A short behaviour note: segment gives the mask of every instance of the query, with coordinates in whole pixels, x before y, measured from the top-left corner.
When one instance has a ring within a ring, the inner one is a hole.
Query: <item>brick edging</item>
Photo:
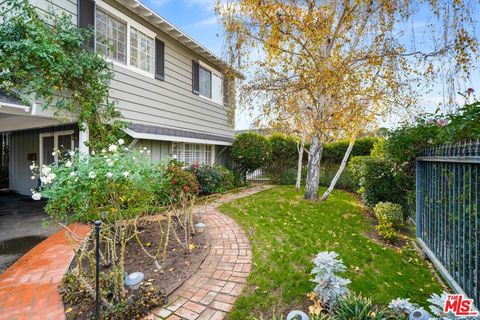
[[[58,288],[63,279],[65,273],[69,268],[75,253],[73,249],[81,244],[91,231],[90,226],[74,223],[51,236],[36,246],[24,255],[0,275],[0,319],[50,319],[54,320],[65,319],[64,306]]]
[[[253,194],[271,187],[269,186],[259,186],[234,194],[227,195],[223,197],[206,207],[204,221],[207,226],[206,230],[211,246],[207,256],[197,272],[193,275],[168,297],[168,305],[153,309],[149,315],[144,318],[149,320],[158,319],[175,320],[179,319],[198,320],[216,320],[223,319],[230,310],[244,288],[252,266],[252,251],[246,234],[233,219],[221,213],[217,208],[220,204]],[[199,206],[196,210],[203,210]]]

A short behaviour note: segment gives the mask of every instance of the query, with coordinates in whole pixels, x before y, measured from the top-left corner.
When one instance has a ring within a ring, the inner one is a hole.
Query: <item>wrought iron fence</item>
[[[417,157],[416,212],[417,238],[419,243],[453,289],[474,299],[478,307],[480,299],[480,292],[479,288],[480,272],[479,240],[480,234],[479,224],[480,184],[479,172],[480,162],[480,144],[478,141],[460,144],[436,146],[426,149],[421,157]]]

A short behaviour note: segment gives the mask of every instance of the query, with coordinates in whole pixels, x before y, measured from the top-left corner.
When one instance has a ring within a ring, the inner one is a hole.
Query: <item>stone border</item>
[[[222,320],[231,309],[244,288],[252,266],[252,251],[246,234],[234,220],[219,212],[218,205],[271,188],[266,185],[250,188],[234,194],[230,194],[222,197],[206,207],[204,220],[207,225],[206,231],[211,245],[210,251],[198,271],[169,296],[167,306],[152,309],[149,315],[144,318],[149,320],[160,319],[176,320],[180,319],[197,320]],[[197,212],[201,212],[203,208],[197,207]]]

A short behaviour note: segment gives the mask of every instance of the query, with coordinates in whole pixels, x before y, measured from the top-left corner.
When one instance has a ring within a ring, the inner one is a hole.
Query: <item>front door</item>
[[[65,131],[42,133],[40,135],[40,165],[49,165],[54,163],[58,163],[59,159],[65,158],[69,150],[74,150],[74,130]]]

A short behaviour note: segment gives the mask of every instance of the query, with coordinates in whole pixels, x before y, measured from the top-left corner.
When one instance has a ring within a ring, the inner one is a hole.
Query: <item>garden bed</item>
[[[192,275],[196,272],[207,255],[209,248],[209,243],[205,233],[197,232],[190,238],[190,246],[191,252],[187,253],[180,243],[174,239],[168,242],[167,256],[164,262],[160,257],[161,268],[159,269],[152,258],[147,255],[142,247],[135,238],[131,239],[126,246],[125,273],[142,272],[145,277],[141,287],[142,289],[157,288],[159,295],[164,298],[170,294]],[[143,247],[153,256],[159,247],[157,245],[160,232],[160,222],[164,231],[167,227],[167,222],[163,216],[155,216],[153,219],[149,218],[139,224],[138,231],[138,239],[143,243]],[[64,303],[67,319],[87,319],[94,313],[94,300],[84,292],[79,293],[72,292],[77,295],[76,299],[76,303],[72,303],[66,295],[71,293],[63,293],[64,299]],[[141,299],[140,295],[145,293],[141,290],[127,290],[127,295],[132,297],[132,299]],[[100,269],[103,274],[107,275],[111,270],[109,265],[102,264]],[[83,259],[82,264],[85,270],[89,270],[90,266],[88,259]],[[77,266],[78,257],[71,263],[71,270]],[[94,244],[91,238],[88,244],[90,250],[94,250]],[[178,233],[182,232],[177,224],[176,228]],[[161,303],[163,299],[159,299],[159,305],[163,304]],[[82,296],[84,299],[77,299]]]

